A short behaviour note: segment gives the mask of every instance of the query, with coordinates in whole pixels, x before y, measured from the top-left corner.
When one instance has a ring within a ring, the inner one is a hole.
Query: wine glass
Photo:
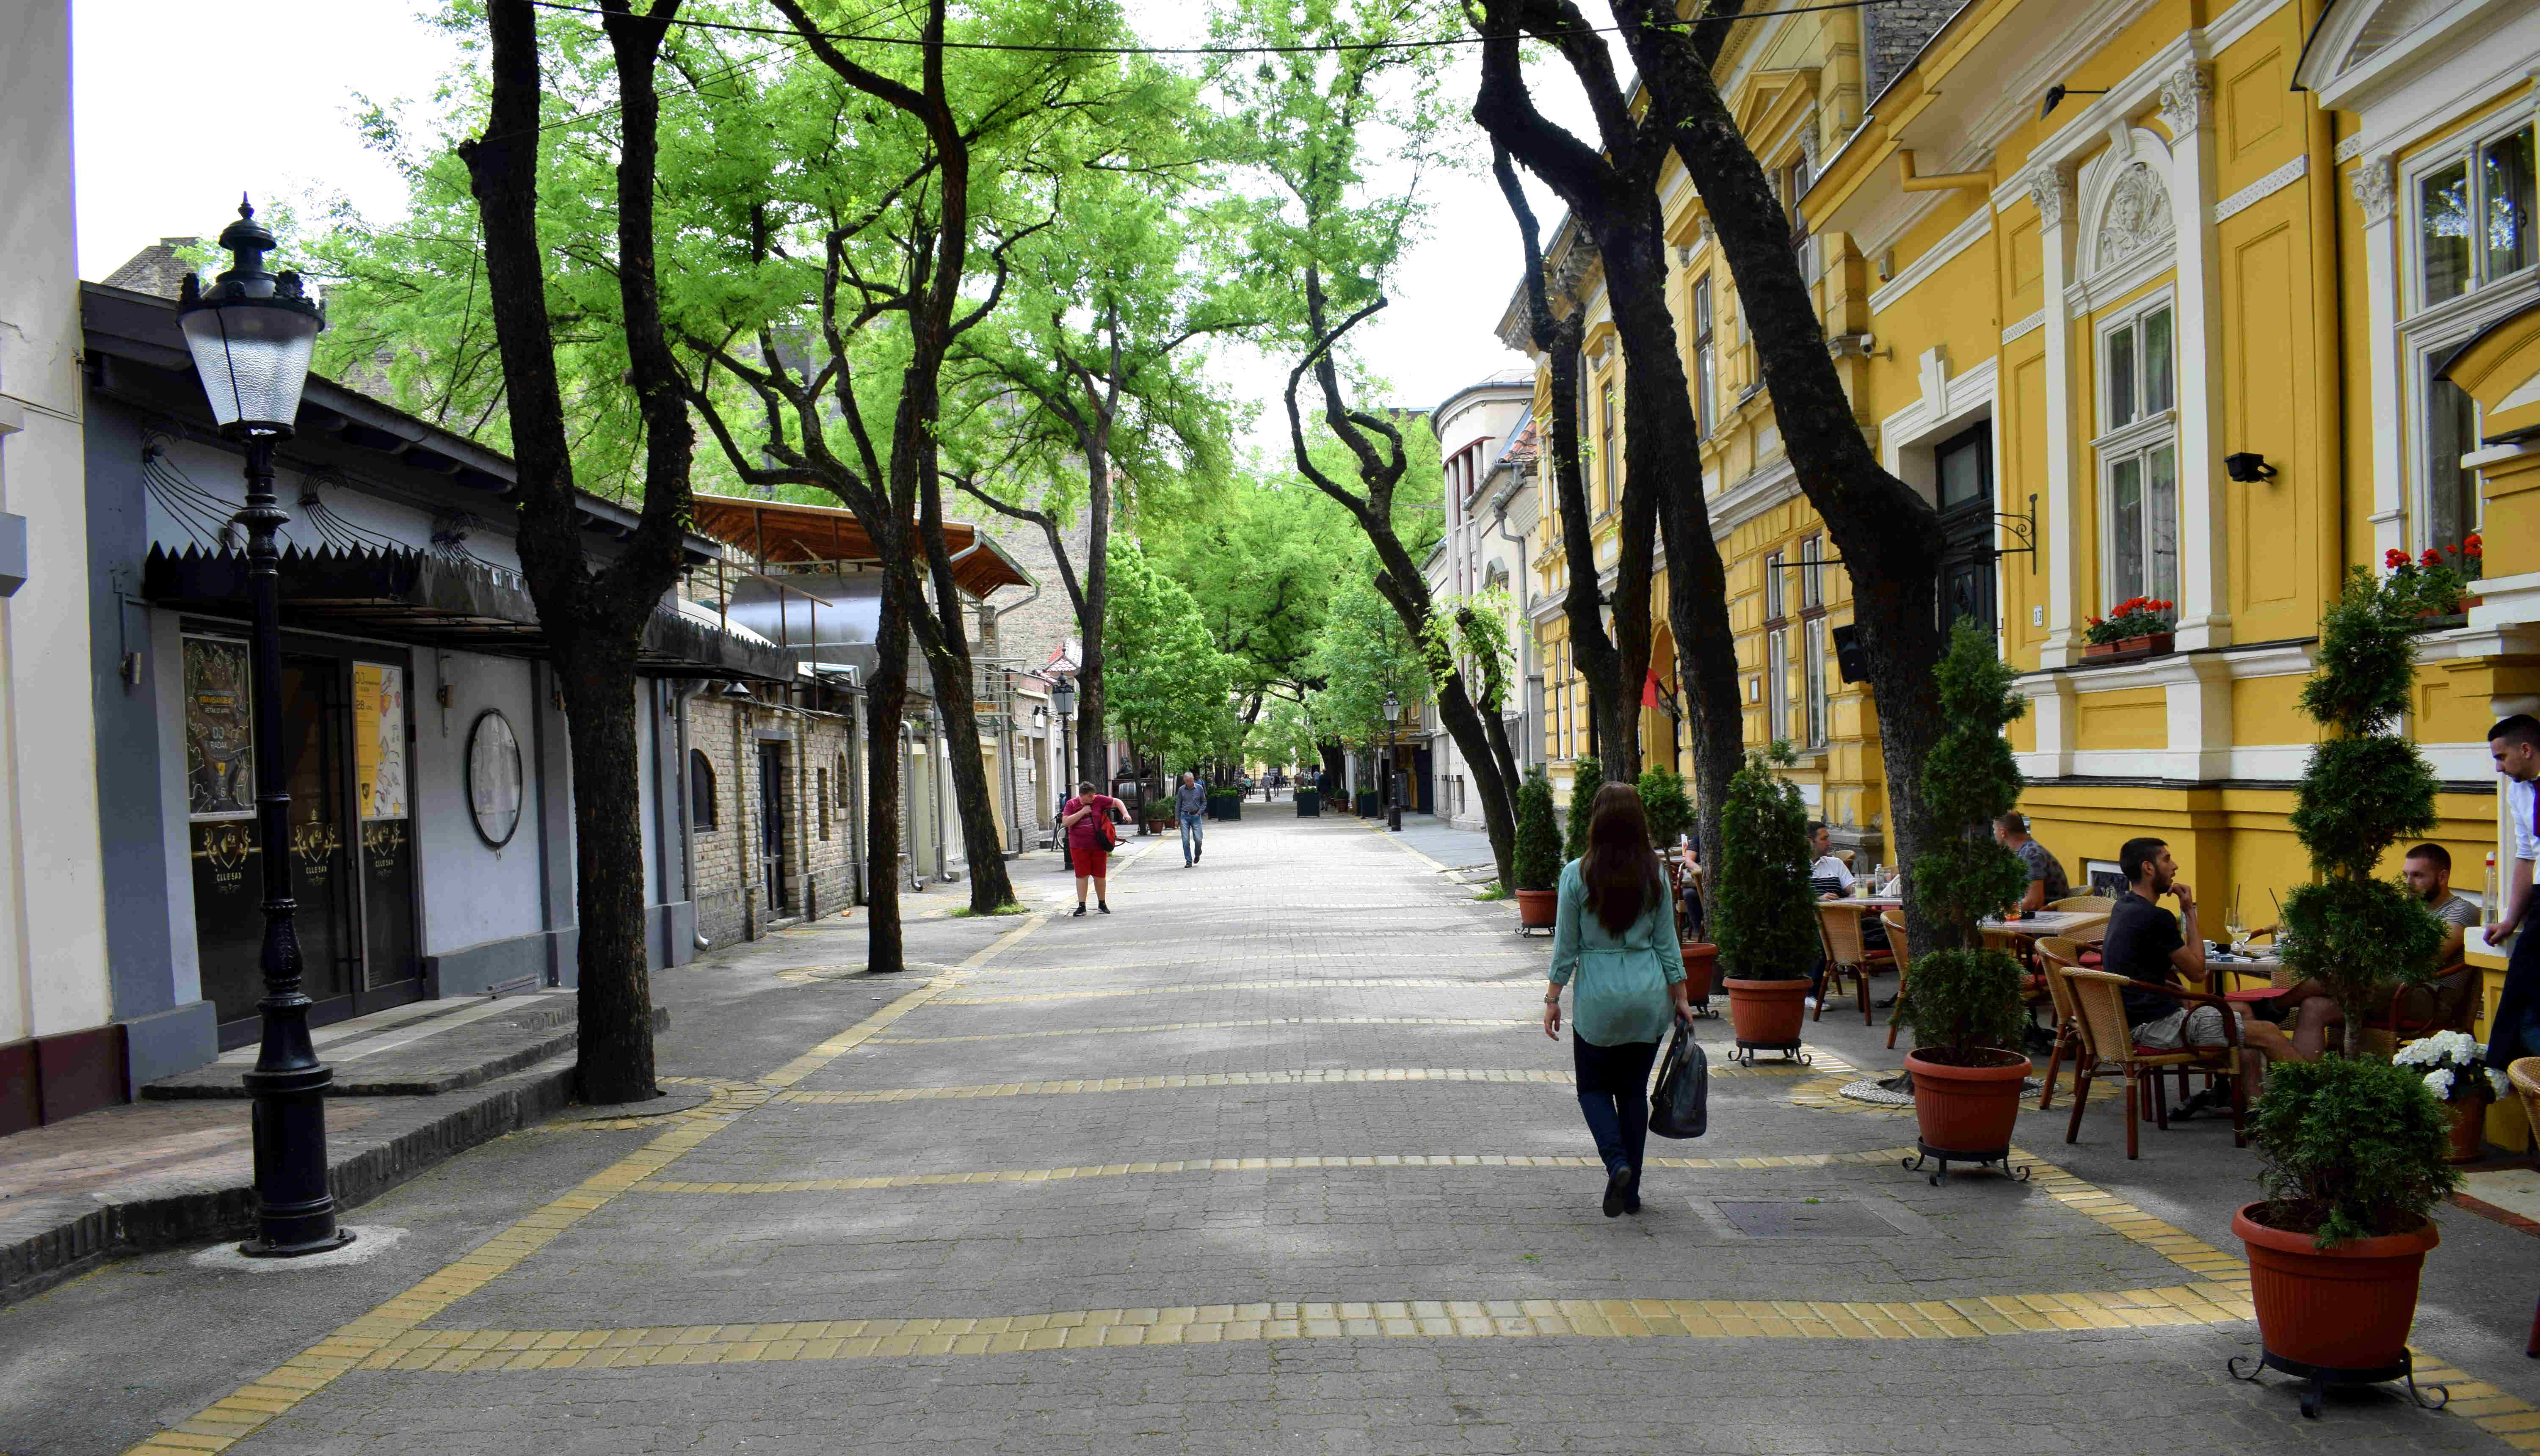
[[[2230,950],[2235,956],[2247,953],[2248,932],[2240,907],[2240,897],[2237,886],[2225,915],[2224,925],[2229,938]]]

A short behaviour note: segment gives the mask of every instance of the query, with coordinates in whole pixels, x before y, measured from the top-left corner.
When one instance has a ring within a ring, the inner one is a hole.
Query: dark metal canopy
[[[316,549],[286,549],[279,564],[282,622],[288,628],[516,657],[545,658],[549,650],[531,598],[519,579],[505,572],[421,551]],[[730,632],[665,605],[646,624],[638,657],[639,670],[655,676],[795,680],[794,657],[757,638]],[[248,610],[247,558],[243,552],[188,547],[180,553],[154,544],[144,565],[142,596],[154,605],[210,615],[244,617]]]

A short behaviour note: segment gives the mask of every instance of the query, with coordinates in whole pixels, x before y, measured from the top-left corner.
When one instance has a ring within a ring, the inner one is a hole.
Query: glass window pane
[[[2130,325],[2112,331],[2107,337],[2108,398],[2108,417],[2105,427],[2111,430],[2137,419],[2136,357],[2135,328]]]
[[[2115,602],[2146,594],[2144,576],[2144,520],[2141,461],[2139,457],[2120,460],[2110,468],[2109,540],[2108,585],[2101,610]]]
[[[1785,614],[1782,553],[1776,552],[1767,556],[1764,563],[1765,579],[1765,611],[1768,620],[1781,619]]]
[[[2492,280],[2530,265],[2535,257],[2533,231],[2534,155],[2533,129],[2527,126],[2490,144],[2485,150],[2481,184],[2485,218],[2484,239],[2487,251],[2483,276]]]
[[[2176,404],[2172,353],[2172,312],[2163,308],[2142,319],[2144,411],[2149,414],[2170,409]]]
[[[2461,467],[2460,456],[2479,448],[2475,404],[2468,394],[2449,381],[2437,379],[2429,383],[2428,534],[2426,544],[2437,547],[2458,545],[2467,534],[2479,528],[2479,502],[2476,472]]]
[[[1823,745],[1827,740],[1827,685],[1825,671],[1825,620],[1818,616],[1807,623],[1804,657],[1804,669],[1806,696],[1807,740],[1810,745]]]
[[[2173,602],[2178,594],[2178,542],[2175,447],[2163,446],[2147,453],[2145,472],[2148,561],[2146,571],[2148,589],[2143,594]]]
[[[2424,303],[2431,305],[2461,295],[2468,287],[2470,262],[2468,178],[2466,161],[2454,163],[2428,175],[2420,182],[2420,244],[2423,255]]]
[[[1988,443],[1980,438],[1942,451],[1938,461],[1940,508],[1944,511],[1975,502],[1986,494],[1985,467]]]
[[[1776,629],[1768,635],[1766,739],[1789,737],[1788,713],[1789,690],[1788,677],[1788,650],[1786,630]]]

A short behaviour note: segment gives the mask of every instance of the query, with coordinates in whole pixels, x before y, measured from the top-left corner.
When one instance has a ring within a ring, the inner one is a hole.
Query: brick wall
[[[696,821],[692,828],[698,932],[716,946],[746,936],[754,926],[806,914],[833,915],[855,903],[856,831],[862,823],[862,745],[852,741],[852,720],[841,714],[806,713],[710,695],[690,701],[687,731],[692,755],[701,756],[713,776],[713,822]],[[785,876],[781,903],[770,905],[762,892],[760,746],[772,747],[782,776],[777,786],[785,831]],[[762,739],[761,733],[783,733],[782,740]]]

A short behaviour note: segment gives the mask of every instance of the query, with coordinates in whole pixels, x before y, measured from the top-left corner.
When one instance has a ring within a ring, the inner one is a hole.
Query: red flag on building
[[[1658,707],[1660,702],[1660,690],[1654,666],[1647,672],[1641,704],[1644,707]]]

